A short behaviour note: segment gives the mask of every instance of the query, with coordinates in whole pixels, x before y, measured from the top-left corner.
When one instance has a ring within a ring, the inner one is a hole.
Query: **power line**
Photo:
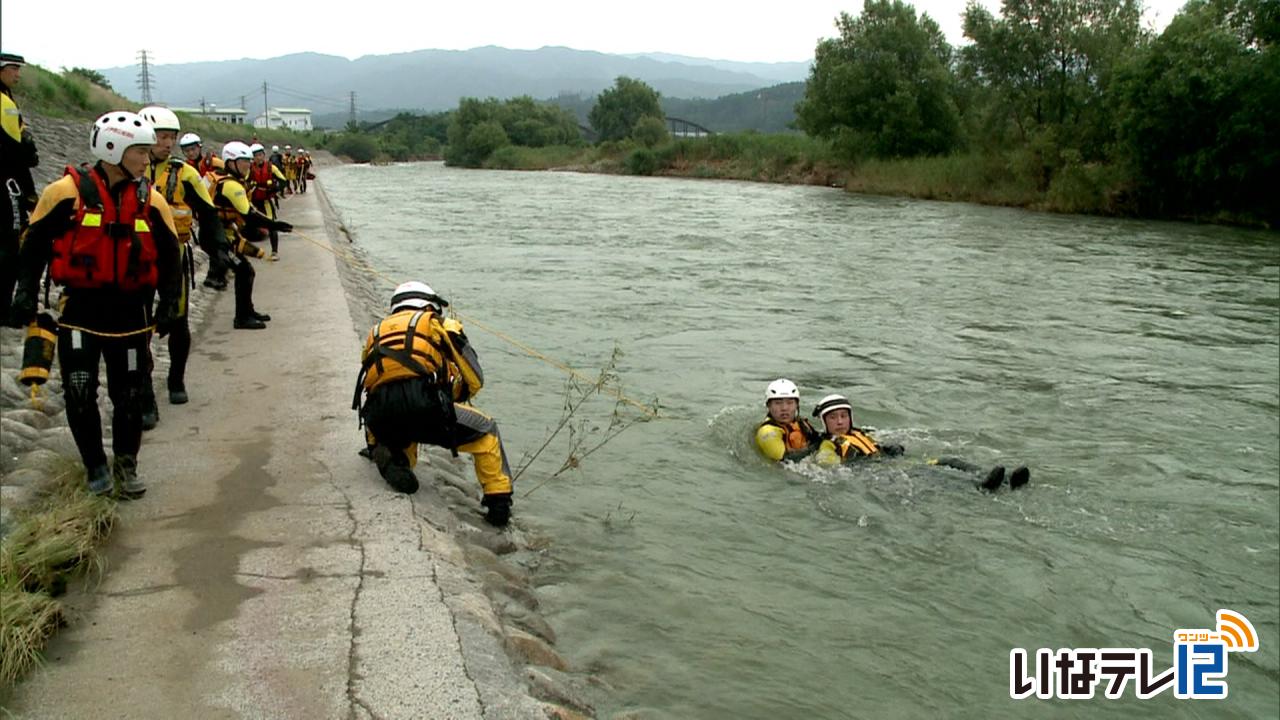
[[[277,85],[271,87],[277,92],[300,99],[312,102],[320,103],[343,107],[347,107],[347,102],[345,99],[341,100],[330,97],[322,96]]]

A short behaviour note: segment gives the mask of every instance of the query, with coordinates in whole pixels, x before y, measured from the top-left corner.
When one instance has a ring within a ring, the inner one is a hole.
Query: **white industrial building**
[[[204,108],[173,107],[169,110],[195,116],[205,117],[214,120],[231,124],[242,125],[246,124],[247,110],[239,108],[220,108],[215,105],[209,105]]]
[[[309,131],[313,129],[311,111],[305,108],[271,108],[267,113],[258,115],[253,122],[254,127],[273,129],[282,128],[297,131]]]

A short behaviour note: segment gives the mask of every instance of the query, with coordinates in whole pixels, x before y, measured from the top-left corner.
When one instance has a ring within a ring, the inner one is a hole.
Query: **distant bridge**
[[[713,131],[698,124],[682,119],[669,116],[665,118],[668,130],[672,137],[708,137],[715,134]]]
[[[664,118],[668,132],[672,137],[681,138],[688,138],[709,137],[715,134],[712,130],[691,121],[668,116]],[[578,123],[583,139],[593,143],[599,140],[598,134],[592,127]]]
[[[688,120],[668,116],[664,118],[668,132],[674,138],[690,138],[709,137],[715,134],[712,130]],[[583,139],[593,143],[598,141],[598,133],[592,128],[579,122],[578,126]],[[362,125],[365,132],[376,130],[388,124],[399,116],[394,116],[380,122]]]

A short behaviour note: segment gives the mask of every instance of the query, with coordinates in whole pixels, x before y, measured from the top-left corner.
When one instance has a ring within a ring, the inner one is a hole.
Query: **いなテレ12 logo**
[[[1034,660],[1029,662],[1028,652],[1020,647],[1010,651],[1010,696],[1016,700],[1033,696],[1041,699],[1093,699],[1101,685],[1102,695],[1108,699],[1121,698],[1131,680],[1137,699],[1149,699],[1173,687],[1175,696],[1181,699],[1225,699],[1228,694],[1227,678],[1229,653],[1256,652],[1259,646],[1259,638],[1253,626],[1244,615],[1229,609],[1219,609],[1216,616],[1217,624],[1215,629],[1179,629],[1173,632],[1173,666],[1157,674],[1153,668],[1152,651],[1147,648],[1042,648],[1035,651]]]

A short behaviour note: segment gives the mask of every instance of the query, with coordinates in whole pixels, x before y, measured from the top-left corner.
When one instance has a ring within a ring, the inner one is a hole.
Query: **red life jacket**
[[[265,162],[258,164],[252,164],[249,179],[252,184],[251,199],[256,202],[262,202],[274,195],[274,180],[271,163]]]
[[[70,288],[85,289],[113,288],[123,291],[153,290],[158,284],[157,250],[149,222],[151,187],[144,177],[134,181],[122,197],[122,207],[116,207],[104,180],[98,171],[81,172],[68,165],[66,172],[76,184],[80,201],[73,227],[53,242],[50,276],[53,281]]]

